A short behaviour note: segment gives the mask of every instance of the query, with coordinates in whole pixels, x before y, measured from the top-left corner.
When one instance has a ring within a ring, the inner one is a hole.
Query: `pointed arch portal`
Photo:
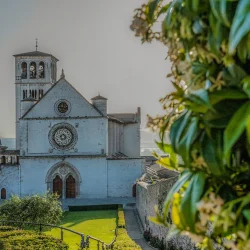
[[[50,192],[57,193],[60,197],[61,198],[75,198],[79,196],[80,194],[80,189],[81,177],[79,171],[72,165],[67,162],[63,161],[58,163],[51,167],[47,174],[46,178],[47,188]]]

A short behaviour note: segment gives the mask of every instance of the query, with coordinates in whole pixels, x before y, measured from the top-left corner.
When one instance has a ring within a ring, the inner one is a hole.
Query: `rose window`
[[[49,138],[50,144],[54,147],[58,149],[69,149],[73,148],[76,143],[77,139],[77,134],[75,129],[72,125],[65,123],[61,123],[52,127],[52,128],[49,134]]]

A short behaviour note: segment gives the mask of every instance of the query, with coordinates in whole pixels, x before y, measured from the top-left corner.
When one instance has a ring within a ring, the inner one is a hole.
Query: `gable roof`
[[[60,78],[47,92],[43,95],[41,99],[36,102],[20,119],[24,119],[40,102],[57,86],[61,81],[65,81],[68,85],[71,85],[69,86],[73,88],[72,89],[76,91],[80,96],[82,98],[90,105],[102,116],[104,115],[93,105],[84,97],[83,97],[81,93],[77,90],[64,78]]]
[[[33,51],[31,52],[27,52],[13,55],[14,57],[21,56],[49,56],[55,58],[58,62],[59,60],[51,54],[46,53],[38,51]]]

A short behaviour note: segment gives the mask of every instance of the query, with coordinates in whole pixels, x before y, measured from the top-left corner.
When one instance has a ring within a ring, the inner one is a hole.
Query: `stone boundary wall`
[[[160,239],[164,238],[164,242],[167,247],[166,249],[172,249],[176,248],[176,250],[193,250],[195,249],[194,245],[189,238],[183,236],[175,237],[168,241],[166,239],[167,234],[169,229],[165,227],[156,224],[152,222],[147,218],[150,216],[155,216],[155,208],[156,204],[160,210],[168,193],[171,188],[177,180],[178,176],[174,177],[167,179],[163,179],[160,181],[151,184],[141,181],[137,183],[136,200],[136,205],[139,216],[144,230],[150,230],[153,236],[157,236]],[[173,246],[174,248],[169,248]]]

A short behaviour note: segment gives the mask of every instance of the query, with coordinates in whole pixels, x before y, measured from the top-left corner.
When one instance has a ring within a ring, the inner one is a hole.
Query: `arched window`
[[[29,97],[31,97],[31,90],[29,90]]]
[[[23,90],[23,99],[25,99],[25,90]]]
[[[37,99],[37,90],[35,90],[35,99]]]
[[[25,62],[24,61],[21,65],[22,72],[21,73],[21,79],[27,79],[27,63]]]
[[[1,190],[1,199],[6,199],[6,190],[7,189],[3,188]]]
[[[40,62],[39,64],[39,68],[38,73],[39,78],[45,78],[45,66],[44,62]]]
[[[71,175],[70,174],[66,180],[66,198],[75,198],[76,196],[76,183],[74,177]]]
[[[44,93],[43,89],[42,91],[41,89],[41,97],[43,97]]]
[[[30,70],[29,68],[30,72],[30,77],[31,79],[35,79],[36,77],[36,63],[35,62],[31,62],[30,65]]]
[[[63,183],[61,178],[59,178],[61,177],[57,175],[53,180],[53,193],[57,193],[59,196],[60,199],[62,196],[62,189]]]
[[[35,92],[36,91],[32,90],[32,98],[35,98]]]

